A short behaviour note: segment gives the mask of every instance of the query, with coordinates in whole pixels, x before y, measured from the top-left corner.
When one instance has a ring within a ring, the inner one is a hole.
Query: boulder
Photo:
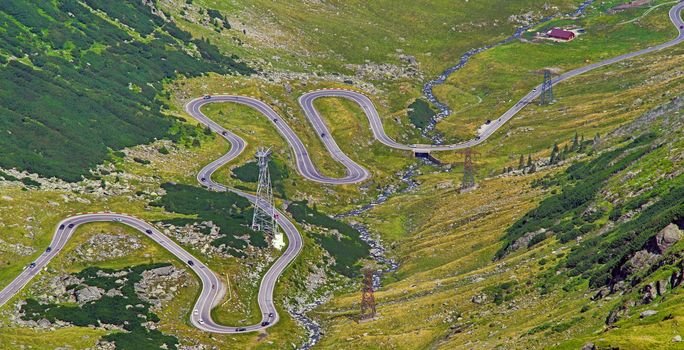
[[[596,347],[594,343],[590,342],[585,344],[584,344],[581,349],[582,350],[596,350]]]
[[[672,340],[674,342],[681,342],[682,340],[682,339],[681,335],[675,335]]]
[[[656,296],[654,283],[650,283],[650,284],[645,285],[642,290],[642,301],[645,305],[646,304],[650,303],[655,297]]]
[[[487,299],[487,295],[485,294],[477,294],[479,295],[474,295],[471,299],[472,302],[479,305],[484,303]]]
[[[657,311],[653,310],[646,310],[640,313],[640,318],[645,318],[657,314]]]
[[[82,304],[91,301],[100,299],[104,293],[104,290],[97,287],[92,286],[88,286],[84,288],[79,290],[74,293],[78,302]]]
[[[656,234],[653,238],[651,242],[651,248],[654,253],[662,254],[664,252],[673,245],[679,241],[682,237],[682,232],[676,224],[671,223]]]

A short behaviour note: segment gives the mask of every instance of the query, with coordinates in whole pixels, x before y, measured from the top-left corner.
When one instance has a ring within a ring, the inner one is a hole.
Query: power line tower
[[[458,152],[464,156],[464,173],[461,188],[461,190],[468,190],[475,187],[475,168],[473,162],[473,158],[479,155],[480,153],[473,150],[470,147]]]
[[[367,268],[363,270],[364,276],[362,290],[361,307],[361,311],[360,320],[366,320],[374,318],[376,315],[376,304],[374,296],[373,284],[374,272],[371,268]]]
[[[539,99],[539,105],[543,106],[550,104],[553,100],[552,84],[551,75],[551,71],[545,68],[544,73],[544,81],[541,88],[541,93]]]
[[[270,148],[259,148],[255,155],[258,163],[259,171],[258,185],[257,189],[252,226],[252,229],[265,232],[271,235],[275,235],[277,229],[274,212],[274,203],[270,175],[268,167],[271,154]]]

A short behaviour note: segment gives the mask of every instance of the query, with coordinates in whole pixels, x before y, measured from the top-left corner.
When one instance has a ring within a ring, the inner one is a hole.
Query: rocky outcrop
[[[163,303],[171,300],[177,293],[179,289],[185,286],[189,283],[190,277],[184,270],[176,268],[170,265],[142,272],[142,280],[138,282],[134,285],[135,290],[142,300],[148,301],[156,307],[160,307]]]
[[[620,266],[613,275],[613,280],[611,284],[612,290],[616,290],[615,286],[625,281],[628,281],[631,277],[648,270],[653,270],[662,258],[664,253],[681,239],[684,235],[677,225],[673,224],[669,224],[650,239],[646,243],[643,248],[635,253]],[[673,277],[671,283],[678,285],[682,282],[682,274]],[[655,291],[655,284],[652,289]]]
[[[113,259],[125,256],[136,250],[143,248],[139,238],[134,235],[101,233],[91,237],[85,242],[76,248],[71,259],[75,261],[96,262]]]
[[[105,294],[104,290],[100,288],[92,286],[86,286],[86,287],[79,289],[74,292],[76,299],[79,304],[84,304],[91,301],[98,300]]]
[[[683,234],[676,224],[671,223],[659,232],[647,243],[646,250],[658,254],[662,254],[669,248],[676,243],[681,239]]]

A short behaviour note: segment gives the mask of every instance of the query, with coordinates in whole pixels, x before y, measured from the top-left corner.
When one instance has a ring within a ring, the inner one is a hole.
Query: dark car
[[[487,120],[485,124],[488,125],[491,123],[491,120]]]
[[[264,327],[269,325],[271,323],[267,321],[263,321],[265,322],[261,322],[261,326]]]
[[[33,268],[37,265],[35,264],[37,263],[34,262],[30,263],[29,267],[32,268]]]
[[[234,331],[238,332],[242,332],[246,331],[246,328],[236,328],[236,330]]]
[[[60,230],[63,230],[65,227],[64,223],[63,225],[62,223],[59,227]]]
[[[188,265],[193,266],[194,266],[194,262],[191,260],[189,260],[187,261]]]
[[[224,131],[223,130],[222,135],[226,136],[228,134],[226,133],[228,132]]]
[[[205,98],[203,99],[207,100],[211,98],[211,96],[209,95],[207,95],[203,97]]]
[[[476,136],[475,139],[476,140],[480,140],[480,136]]]
[[[75,225],[72,223],[68,225],[68,228],[73,228]]]
[[[274,317],[274,312],[273,314],[272,312],[268,314],[269,319],[270,318]]]
[[[321,133],[321,137],[325,137],[327,135],[325,133]]]
[[[274,122],[278,122],[278,119],[276,118],[273,119]]]
[[[48,253],[52,251],[52,248],[51,247],[47,247],[46,252],[48,252]]]
[[[144,231],[146,232],[146,233],[150,235],[152,234],[152,230],[148,229]]]
[[[206,178],[202,177],[201,180],[202,182],[206,181]]]

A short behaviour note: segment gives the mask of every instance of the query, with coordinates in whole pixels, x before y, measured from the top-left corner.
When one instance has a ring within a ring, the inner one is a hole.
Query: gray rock
[[[474,295],[471,299],[472,302],[479,305],[484,303],[487,299],[487,295],[485,294],[477,294],[479,295]]]
[[[657,311],[653,310],[646,310],[640,313],[640,318],[645,318],[657,314]]]
[[[595,350],[596,348],[595,344],[591,342],[584,344],[581,349],[582,350]]]
[[[104,290],[97,287],[92,286],[88,286],[84,288],[79,290],[74,293],[78,302],[82,304],[91,301],[100,299],[104,293]]]
[[[682,237],[682,232],[677,225],[671,223],[655,235],[654,239],[655,247],[661,254],[667,250],[670,247],[679,241]]]
[[[681,335],[675,335],[672,340],[674,342],[681,342],[682,340],[682,339]]]

